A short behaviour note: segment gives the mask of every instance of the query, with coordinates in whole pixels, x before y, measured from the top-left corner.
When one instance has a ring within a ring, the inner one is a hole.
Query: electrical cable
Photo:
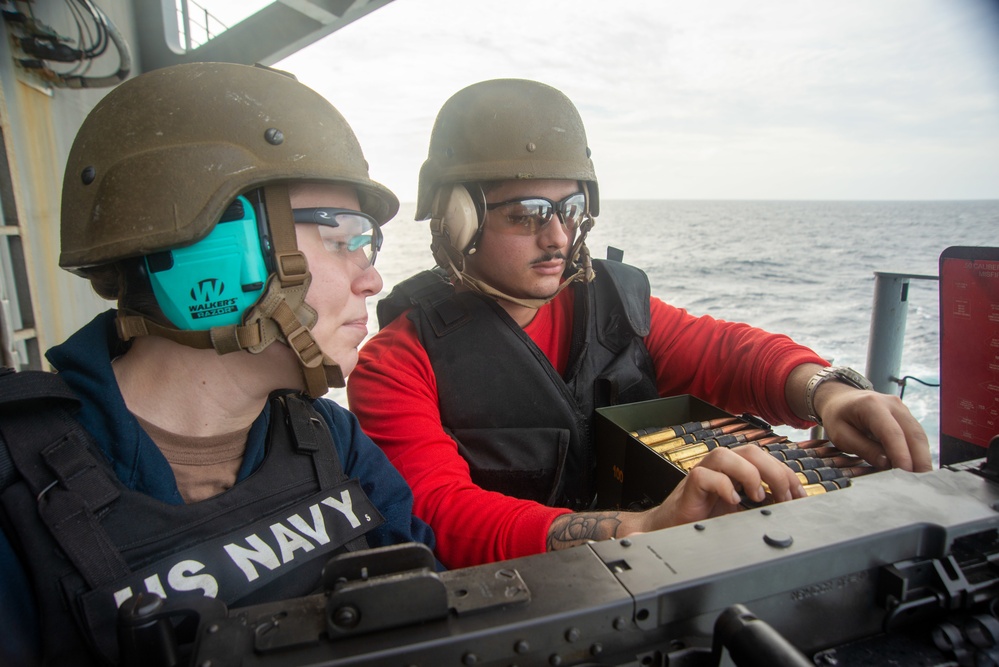
[[[23,25],[27,35],[20,38],[21,49],[31,58],[18,60],[25,69],[35,71],[56,87],[77,89],[106,87],[113,86],[125,80],[131,71],[131,54],[128,44],[119,30],[92,0],[64,0],[76,29],[78,49],[71,47],[73,40],[56,34],[52,29],[36,20],[30,3],[26,3],[28,13],[22,13],[17,7],[17,3],[12,3],[13,11],[4,10],[5,19],[12,18]],[[117,71],[112,74],[103,76],[88,76],[96,60],[104,55],[112,43],[117,51],[119,63]],[[50,62],[73,63],[72,68],[62,72],[54,71],[50,66]]]
[[[939,387],[940,383],[930,383],[913,376],[907,375],[900,378],[890,378],[901,386],[901,390],[899,396],[901,400],[904,396],[905,390],[908,380],[912,380],[928,387]]]
[[[88,0],[76,0],[80,5],[86,8],[95,27],[97,34],[97,40],[90,43],[93,45],[83,49],[85,54],[91,58],[96,58],[102,55],[106,51],[109,41],[106,25],[102,19],[98,9]],[[80,43],[82,48],[84,42],[81,35]],[[71,0],[67,0],[67,4],[72,5]]]
[[[60,86],[70,88],[92,88],[112,86],[126,79],[131,69],[131,57],[128,45],[121,33],[101,9],[88,0],[80,0],[80,3],[87,7],[94,17],[98,28],[97,46],[90,49],[95,53],[103,53],[108,42],[114,43],[119,55],[119,68],[116,73],[101,77],[90,77],[79,75],[68,76],[64,75],[60,76]]]

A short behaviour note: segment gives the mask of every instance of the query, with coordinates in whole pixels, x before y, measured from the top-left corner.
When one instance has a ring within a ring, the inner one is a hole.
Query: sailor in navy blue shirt
[[[203,594],[235,607],[306,595],[319,590],[323,564],[336,553],[408,542],[435,546],[431,528],[413,516],[411,490],[350,412],[323,396],[353,368],[367,331],[367,299],[383,288],[374,262],[382,241],[381,226],[398,212],[398,199],[372,179],[352,129],[327,100],[286,74],[265,68],[219,63],[198,63],[155,70],[131,79],[110,92],[86,118],[69,155],[63,188],[61,266],[89,280],[97,293],[118,303],[46,354],[56,374],[23,372],[0,375],[0,467],[13,460],[14,475],[3,469],[0,503],[0,664],[102,664],[119,660],[115,623],[119,605],[143,590],[166,597]],[[2,388],[24,379],[55,389],[28,400]]]

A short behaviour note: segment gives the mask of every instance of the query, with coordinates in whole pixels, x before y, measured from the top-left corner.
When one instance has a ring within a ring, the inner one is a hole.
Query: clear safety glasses
[[[326,250],[332,254],[353,260],[363,268],[374,264],[383,239],[381,230],[377,222],[367,214],[354,210],[328,207],[293,209],[294,223],[317,223],[320,236]]]
[[[578,191],[557,202],[541,197],[529,197],[486,204],[486,209],[499,214],[497,224],[490,226],[493,230],[508,234],[529,236],[537,234],[544,229],[556,213],[569,233],[575,232],[587,217],[585,194]]]

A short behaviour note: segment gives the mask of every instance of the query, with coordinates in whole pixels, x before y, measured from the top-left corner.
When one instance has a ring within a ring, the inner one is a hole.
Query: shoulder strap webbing
[[[110,478],[107,468],[96,459],[87,433],[71,416],[70,409],[78,405],[78,399],[58,375],[35,371],[19,372],[0,377],[0,431],[14,467],[37,498],[39,514],[60,546],[90,586],[96,587],[128,574],[129,568],[101,525],[97,515],[119,497],[119,489]]]
[[[333,437],[325,420],[313,406],[311,400],[296,394],[289,394],[278,395],[272,403],[272,414],[273,426],[271,430],[272,437],[287,437],[278,434],[285,433],[291,437],[296,452],[312,456],[314,467],[321,489],[326,489],[343,483],[348,480],[339,457]],[[367,542],[363,535],[347,543],[345,547],[349,552],[368,548]],[[282,421],[285,428],[277,428]]]
[[[620,302],[625,322],[633,333],[641,338],[649,334],[651,322],[650,308],[651,288],[648,278],[641,270],[629,265],[614,261],[596,260],[593,268],[602,276],[593,282],[598,291],[603,291]]]
[[[454,288],[439,269],[423,271],[397,284],[386,297],[379,301],[376,308],[379,329],[384,328],[407,310],[429,299],[435,302],[442,300],[454,293]]]
[[[57,374],[37,371],[26,371],[18,372],[11,368],[5,367],[0,370],[0,405],[4,405],[35,401],[39,399],[63,399],[71,402],[74,406],[79,405],[79,400],[75,394]]]
[[[74,406],[78,405],[78,398],[59,377],[51,373],[27,372],[18,372],[8,367],[1,367],[0,372],[0,415],[7,410],[23,410],[26,404],[41,400],[64,399]],[[0,429],[0,494],[20,477]]]
[[[322,489],[332,487],[346,480],[332,436],[324,419],[314,408],[309,401],[296,394],[286,394],[278,398],[278,408],[276,416],[284,419],[286,427],[291,435],[295,450],[299,453],[310,455],[313,460],[316,473]]]

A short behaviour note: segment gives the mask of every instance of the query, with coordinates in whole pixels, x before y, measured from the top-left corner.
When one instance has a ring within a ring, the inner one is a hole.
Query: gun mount
[[[693,524],[542,555],[440,573],[412,545],[352,554],[327,566],[325,593],[288,601],[228,610],[220,602],[203,609],[190,664],[210,667],[377,665],[616,665],[690,667],[725,664],[752,665],[999,665],[997,605],[999,598],[999,490],[992,464],[975,460],[923,474],[889,471],[858,479],[850,489],[737,513]]]

